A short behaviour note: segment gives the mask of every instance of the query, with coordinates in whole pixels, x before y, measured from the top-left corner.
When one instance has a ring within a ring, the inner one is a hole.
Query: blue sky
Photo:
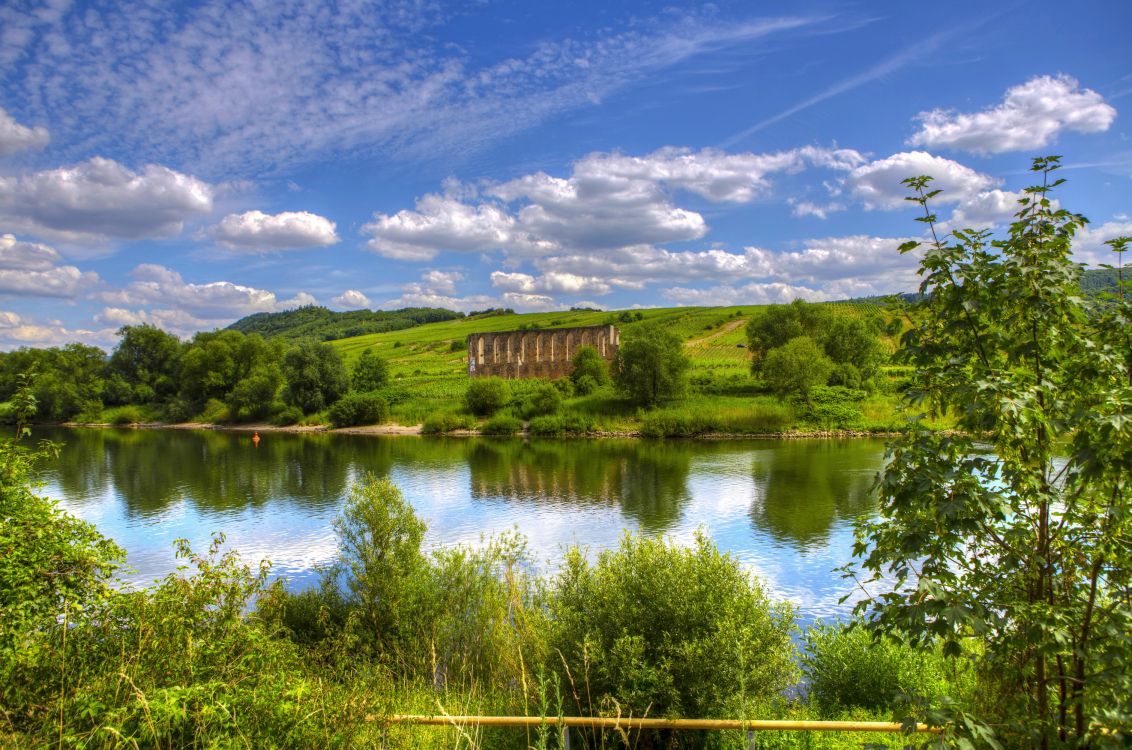
[[[920,230],[899,180],[927,172],[945,192],[936,208],[946,227],[1000,227],[1009,220],[1033,155],[1062,154],[1066,168],[1061,203],[1093,221],[1077,242],[1080,261],[1111,262],[1102,240],[1132,233],[1132,106],[1132,2],[1004,3],[787,2],[698,4],[475,2],[314,2],[84,3],[15,1],[0,6],[0,347],[59,345],[74,340],[110,347],[119,325],[151,322],[184,336],[228,324],[243,315],[313,303],[340,309],[440,306],[463,310],[505,305],[520,310],[757,303],[833,299],[914,289],[915,261],[895,248]]]

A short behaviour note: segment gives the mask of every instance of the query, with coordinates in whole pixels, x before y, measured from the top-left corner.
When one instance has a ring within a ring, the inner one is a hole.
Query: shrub
[[[434,412],[425,418],[421,430],[422,434],[442,434],[458,430],[470,430],[475,428],[475,420],[470,415],[447,412]]]
[[[122,406],[109,411],[108,416],[110,423],[117,425],[127,425],[140,423],[146,421],[146,416],[144,412],[140,407],[134,406]]]
[[[296,424],[303,418],[303,414],[300,408],[293,406],[287,406],[277,413],[271,422],[277,426],[288,426]]]
[[[389,408],[385,400],[379,396],[373,394],[351,392],[334,403],[329,409],[327,413],[332,425],[336,427],[344,427],[358,425],[379,424],[387,419]]]
[[[507,404],[511,397],[511,388],[506,381],[495,377],[473,378],[469,383],[464,396],[465,406],[471,413],[480,416],[490,416]]]
[[[822,351],[814,340],[807,336],[798,336],[790,340],[785,344],[768,352],[762,364],[761,370],[764,381],[770,390],[781,397],[791,394],[800,394],[805,397],[814,386],[825,385],[834,369],[833,363]]]
[[[602,384],[589,375],[584,375],[573,382],[574,392],[578,395],[583,396],[591,394],[600,388]]]
[[[572,359],[572,367],[570,378],[576,384],[583,378],[588,378],[598,385],[604,384],[609,378],[607,364],[596,349],[591,346],[583,346],[577,350]]]
[[[522,422],[517,418],[506,415],[497,415],[486,422],[480,429],[481,433],[486,435],[501,436],[513,435],[522,430]]]
[[[560,391],[552,383],[542,382],[534,390],[523,397],[516,409],[518,415],[524,419],[529,419],[533,417],[551,415],[557,413],[560,407],[562,398]]]
[[[805,630],[801,663],[807,678],[810,702],[825,715],[835,715],[846,709],[857,707],[881,711],[892,710],[916,701],[926,701],[944,694],[955,696],[965,690],[960,686],[952,686],[949,678],[960,679],[964,673],[954,673],[938,651],[930,646],[914,649],[886,638],[876,639],[859,622],[830,624],[818,623]]]
[[[458,352],[466,350],[467,345],[464,341],[454,340],[450,342],[449,351],[452,352]]]
[[[714,717],[761,699],[770,700],[795,681],[797,674],[791,637],[793,618],[789,605],[772,603],[759,585],[731,555],[722,553],[699,531],[693,547],[680,547],[668,541],[625,534],[617,550],[601,551],[592,564],[583,549],[571,547],[550,594],[552,668],[561,674],[564,684],[585,682],[591,706],[578,706],[581,711],[615,704],[622,715]]]
[[[797,405],[805,420],[822,426],[848,428],[861,423],[863,416],[860,405],[865,396],[865,392],[838,386],[817,386],[811,389],[808,400]]]
[[[207,401],[200,415],[200,421],[214,424],[223,423],[229,419],[229,410],[226,404],[218,399],[212,398]]]
[[[581,435],[593,430],[593,424],[592,420],[582,415],[569,414],[567,415],[550,415],[535,417],[530,420],[528,430],[531,435],[546,437],[569,435]]]
[[[351,376],[351,383],[353,390],[360,392],[370,392],[382,388],[389,382],[389,370],[387,361],[375,354],[372,348],[368,348],[361,353],[354,365]]]

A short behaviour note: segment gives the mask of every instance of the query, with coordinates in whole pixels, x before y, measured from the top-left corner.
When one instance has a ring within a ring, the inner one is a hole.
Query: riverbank
[[[127,424],[67,422],[57,425],[69,428],[108,428],[180,430],[211,430],[254,433],[327,433],[351,435],[399,436],[426,436],[421,425],[382,424],[335,428],[326,424],[281,426],[268,423],[218,424],[203,422],[172,423],[152,421]],[[775,439],[780,440],[804,439],[889,438],[900,436],[902,432],[890,430],[866,430],[834,429],[830,430],[790,430],[777,432],[743,433],[710,432],[684,436],[665,436],[671,438],[706,440]],[[641,431],[595,431],[569,436],[590,439],[631,439],[654,438],[641,433]],[[462,430],[444,432],[443,437],[500,437],[485,434],[479,430]],[[545,437],[533,435],[525,428],[513,435],[517,437]]]

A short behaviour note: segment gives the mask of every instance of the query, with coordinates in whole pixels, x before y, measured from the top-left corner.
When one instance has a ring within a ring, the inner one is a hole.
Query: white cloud
[[[1047,146],[1063,129],[1085,133],[1103,132],[1109,128],[1117,113],[1096,91],[1080,88],[1077,80],[1069,76],[1054,76],[1040,76],[1007,90],[1001,104],[982,111],[970,114],[937,109],[919,114],[917,118],[922,124],[921,129],[907,140],[909,145],[962,150],[985,154],[1013,151],[1031,151]]]
[[[84,272],[72,265],[61,265],[62,259],[54,249],[42,244],[20,241],[10,234],[0,235],[0,295],[53,297],[72,299],[92,289],[100,280],[95,272]]]
[[[575,163],[569,176],[560,178],[540,171],[501,183],[486,185],[478,192],[447,180],[444,194],[429,194],[418,200],[414,209],[375,215],[375,220],[362,228],[370,236],[369,247],[383,256],[406,260],[429,260],[442,251],[489,253],[500,251],[512,258],[533,258],[574,251],[604,251],[625,247],[701,239],[709,229],[701,213],[675,205],[675,195],[687,191],[712,202],[749,203],[773,191],[770,176],[817,168],[846,172],[864,163],[864,157],[854,150],[808,147],[767,154],[742,153],[730,154],[712,149],[696,150],[668,147],[640,157],[611,153],[592,153]]]
[[[0,108],[0,157],[23,151],[40,149],[47,145],[50,139],[47,129],[42,127],[30,128],[19,123],[2,108]]]
[[[88,330],[84,329],[69,329],[58,321],[50,321],[42,323],[27,319],[17,313],[9,311],[0,311],[0,350],[7,350],[26,346],[38,348],[60,346],[74,342],[108,346],[113,340],[113,329]]]
[[[1023,194],[995,189],[978,193],[963,201],[955,208],[950,219],[946,222],[940,223],[939,228],[946,231],[952,229],[981,229],[993,227],[1008,221],[1020,210],[1019,200],[1024,197]]]
[[[797,217],[813,216],[820,219],[827,219],[830,213],[846,210],[844,203],[832,202],[824,205],[816,204],[812,202],[802,200],[788,199],[788,203],[792,206],[791,214]]]
[[[211,236],[224,246],[236,250],[246,250],[255,252],[322,247],[332,245],[340,241],[335,223],[324,217],[308,212],[283,212],[273,215],[254,210],[239,214],[230,214],[211,230]]]
[[[657,20],[611,20],[608,26],[579,40],[559,37],[528,46],[519,57],[482,60],[451,43],[448,25],[481,12],[472,6],[450,14],[438,3],[404,0],[378,4],[340,3],[330,12],[317,5],[202,0],[189,8],[103,4],[59,9],[57,21],[45,22],[33,11],[0,5],[0,61],[17,60],[11,85],[36,92],[27,108],[46,117],[61,141],[82,141],[88,148],[112,141],[148,159],[220,166],[244,172],[359,149],[437,157],[473,151],[567,111],[591,105],[623,87],[697,55],[751,42],[820,23],[821,18],[793,17],[722,21],[691,11],[661,13]]]
[[[331,299],[332,304],[340,308],[351,310],[361,309],[370,307],[371,301],[365,294],[358,290],[345,290],[341,295],[335,297]]]
[[[594,277],[585,277],[570,273],[550,272],[537,277],[522,273],[509,273],[498,271],[491,273],[492,286],[506,291],[528,294],[538,292],[572,294],[589,294],[604,295],[612,291],[611,285],[605,280]]]
[[[1104,264],[1115,266],[1120,262],[1120,257],[1104,242],[1119,237],[1132,237],[1132,221],[1118,219],[1095,226],[1088,225],[1077,232],[1073,242],[1073,254],[1074,260],[1093,266]],[[1126,251],[1123,260],[1125,266],[1132,266],[1132,254]],[[1126,272],[1124,277],[1132,279],[1132,273]]]
[[[936,203],[960,202],[971,199],[979,193],[990,189],[995,183],[994,179],[952,160],[919,151],[897,153],[884,159],[877,160],[854,169],[845,180],[853,194],[864,202],[866,208],[888,210],[908,206],[909,202],[904,199],[912,193],[902,182],[904,179],[925,175],[933,177],[928,189],[943,192],[932,200]]]
[[[116,308],[160,305],[166,318],[176,320],[178,329],[193,325],[193,321],[202,321],[217,324],[258,312],[272,312],[315,303],[315,299],[307,293],[300,293],[291,299],[279,300],[274,292],[222,281],[199,284],[186,282],[180,274],[165,267],[154,264],[141,264],[130,274],[135,278],[126,288],[102,293],[99,298]],[[151,310],[149,314],[158,316],[158,311]]]
[[[805,287],[791,285],[779,282],[756,282],[739,286],[726,285],[700,289],[698,288],[675,287],[661,291],[664,297],[679,305],[690,306],[722,306],[745,305],[781,304],[792,302],[795,298],[810,301],[823,301],[830,298],[822,292]]]
[[[463,276],[456,272],[431,271],[422,275],[421,281],[404,285],[400,296],[384,303],[383,307],[389,308],[412,307],[437,307],[466,312],[473,310],[500,307],[509,307],[521,312],[526,312],[557,309],[562,306],[551,296],[520,290],[509,290],[497,297],[483,294],[460,296],[454,285]]]
[[[402,210],[393,215],[375,214],[374,221],[363,226],[362,231],[371,236],[367,246],[380,255],[398,260],[417,261],[430,260],[443,250],[467,252],[489,252],[515,244],[515,220],[501,207],[489,204],[470,206],[450,197],[430,194],[416,201],[416,210]]]
[[[207,213],[212,210],[213,190],[209,184],[159,165],[147,164],[139,174],[111,160],[95,157],[74,166],[49,170],[18,177],[0,177],[0,221],[29,232],[78,240],[99,240],[107,238],[136,239],[150,237],[166,237],[178,234],[187,219]]]

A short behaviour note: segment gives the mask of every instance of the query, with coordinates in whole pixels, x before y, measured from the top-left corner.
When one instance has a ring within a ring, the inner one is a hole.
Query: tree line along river
[[[284,576],[295,589],[314,584],[318,566],[331,562],[337,547],[332,524],[350,484],[368,473],[392,478],[428,526],[426,545],[479,544],[484,536],[515,529],[525,536],[543,572],[553,573],[566,546],[576,543],[598,550],[615,546],[624,530],[690,541],[698,528],[764,580],[773,596],[795,602],[801,622],[847,614],[854,587],[832,570],[850,560],[854,519],[876,511],[869,488],[883,461],[884,442],[876,439],[699,441],[585,440],[513,440],[267,433],[256,446],[249,433],[220,431],[36,428],[33,437],[63,444],[59,457],[44,469],[44,491],[70,512],[93,523],[128,551],[129,581],[146,584],[176,568],[172,540],[185,537],[200,551],[217,531],[248,560],[271,559],[274,576]]]

